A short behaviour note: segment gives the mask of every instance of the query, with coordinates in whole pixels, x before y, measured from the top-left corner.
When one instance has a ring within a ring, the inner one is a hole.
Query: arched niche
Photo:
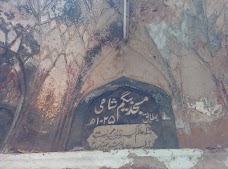
[[[75,150],[79,149],[108,151],[115,149],[137,149],[141,148],[154,149],[175,148],[179,148],[173,111],[171,103],[171,99],[166,92],[159,88],[152,85],[122,77],[93,91],[83,98],[79,104],[75,112],[67,144],[66,150]]]

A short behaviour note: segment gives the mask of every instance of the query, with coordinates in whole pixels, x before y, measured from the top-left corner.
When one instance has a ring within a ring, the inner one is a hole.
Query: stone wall
[[[166,92],[171,98],[180,148],[221,149],[228,146],[228,133],[226,132],[228,119],[227,113],[228,109],[228,56],[228,23],[227,2],[223,0],[212,1],[208,0],[184,0],[180,1],[174,0],[130,0],[129,35],[127,40],[123,40],[123,1],[111,0],[49,0],[45,1],[33,0],[0,0],[0,127],[0,133],[1,151],[6,153],[11,152],[34,152],[65,151],[75,111],[79,104],[89,93],[102,86],[122,77],[150,84],[159,88]]]

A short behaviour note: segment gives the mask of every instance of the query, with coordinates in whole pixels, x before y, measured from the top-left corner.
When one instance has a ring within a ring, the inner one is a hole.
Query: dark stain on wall
[[[0,107],[0,145],[4,139],[6,135],[9,130],[10,127],[13,120],[14,115],[13,114],[10,110],[3,107]]]
[[[73,22],[71,23],[77,24],[80,20],[81,13],[81,9],[79,0],[67,0],[67,1],[64,7],[63,11],[63,15],[66,19],[69,22]]]

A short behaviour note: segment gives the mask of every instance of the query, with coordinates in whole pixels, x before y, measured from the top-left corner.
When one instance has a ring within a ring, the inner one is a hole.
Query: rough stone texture
[[[172,99],[172,105],[174,112],[180,148],[220,148],[228,146],[228,132],[226,132],[228,120],[227,112],[228,108],[228,59],[228,31],[227,12],[228,2],[223,0],[212,1],[208,0],[139,0],[130,0],[130,18],[129,39],[126,41],[122,39],[123,1],[105,0],[49,0],[45,1],[33,0],[0,0],[0,115],[4,120],[0,120],[4,130],[0,130],[1,152],[33,152],[64,151],[69,133],[75,109],[82,98],[90,92],[99,87],[123,76],[157,86],[168,93]],[[13,116],[13,120],[9,119]]]

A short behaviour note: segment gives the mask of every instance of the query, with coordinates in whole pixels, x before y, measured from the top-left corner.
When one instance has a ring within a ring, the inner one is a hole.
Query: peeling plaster
[[[197,164],[198,160],[198,158],[202,156],[203,155],[203,151],[196,149],[175,150],[171,150],[166,149],[168,150],[147,151],[143,151],[139,150],[136,155],[139,156],[149,157],[153,157],[157,159],[159,161],[164,163],[168,169],[189,169],[193,167]],[[145,154],[143,153],[148,152]]]
[[[196,149],[183,149],[179,150],[175,149],[161,149],[159,150],[122,150],[106,152],[99,151],[81,152],[52,153],[38,153],[34,154],[0,155],[0,168],[15,169],[13,168],[22,169],[28,169],[32,168],[34,169],[45,168],[49,169],[72,168],[88,168],[98,169],[102,167],[110,168],[114,169],[134,164],[134,159],[138,157],[155,157],[158,161],[163,162],[168,169],[189,169],[195,166],[198,162],[198,158],[203,155],[203,151]]]
[[[189,103],[188,101],[188,107],[196,110],[210,117],[214,115],[221,115],[222,111],[222,109],[223,109],[221,104],[217,104],[213,106],[207,106],[205,105],[210,105],[207,100],[206,98],[204,99],[199,100],[201,101],[197,101],[194,103]]]
[[[149,32],[150,37],[152,38],[160,51],[162,55],[166,60],[169,59],[170,55],[170,50],[169,46],[170,42],[168,35],[169,34],[174,37],[177,38],[178,41],[187,46],[190,42],[188,26],[187,24],[187,20],[183,20],[181,26],[181,30],[177,30],[172,28],[169,24],[164,21],[162,21],[159,23],[154,23],[147,25],[147,29]]]
[[[225,164],[228,168],[228,156],[227,159],[225,163]]]
[[[169,49],[167,47],[167,39],[165,33],[165,32],[168,28],[167,24],[163,21],[160,23],[155,24],[157,23],[155,23],[147,25],[147,28],[149,32],[150,37],[152,38],[160,51],[162,55],[166,60],[169,59]]]

